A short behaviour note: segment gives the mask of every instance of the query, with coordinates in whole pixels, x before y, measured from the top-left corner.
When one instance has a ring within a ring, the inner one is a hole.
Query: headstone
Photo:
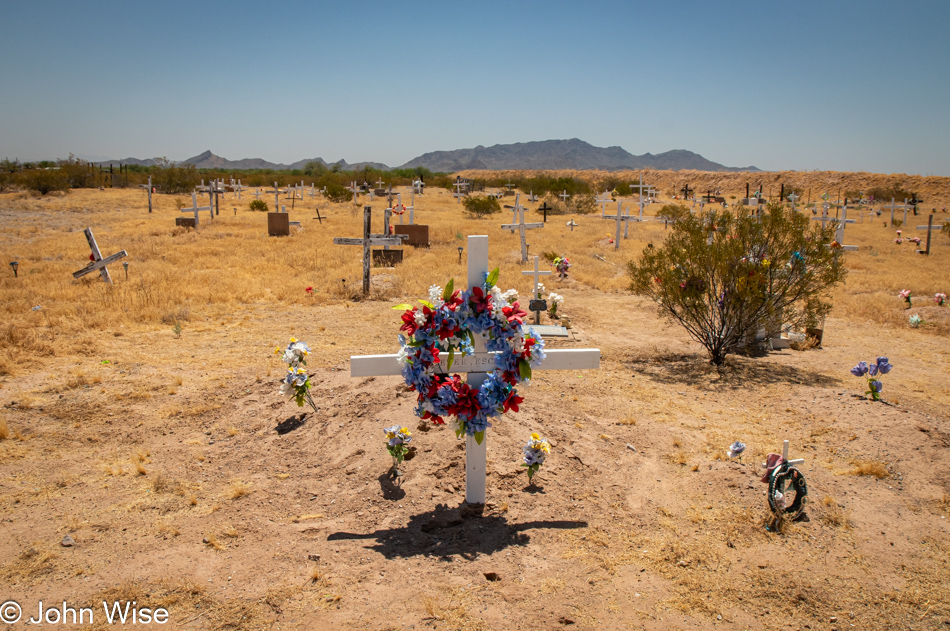
[[[282,212],[270,212],[267,214],[268,228],[268,232],[269,236],[289,236],[290,232],[290,227],[289,214]]]

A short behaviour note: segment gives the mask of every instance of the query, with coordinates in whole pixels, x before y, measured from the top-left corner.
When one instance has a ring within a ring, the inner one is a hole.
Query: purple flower
[[[882,374],[887,374],[893,367],[893,365],[889,364],[887,357],[878,357],[876,366],[878,371]]]
[[[851,373],[855,376],[861,377],[868,373],[869,368],[866,362],[860,361],[855,367],[851,369]]]
[[[878,365],[876,364],[871,364],[868,368],[869,374],[872,376],[877,376],[878,372]]]
[[[881,382],[876,380],[869,381],[869,386],[873,394],[874,393],[880,393],[883,387]]]

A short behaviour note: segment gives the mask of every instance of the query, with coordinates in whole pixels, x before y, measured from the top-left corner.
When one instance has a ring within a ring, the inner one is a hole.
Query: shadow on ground
[[[328,541],[365,539],[375,540],[376,544],[365,546],[380,553],[388,559],[410,557],[423,554],[442,557],[456,555],[471,560],[479,554],[491,554],[513,546],[525,546],[531,539],[525,531],[536,529],[573,529],[587,527],[587,522],[566,520],[534,521],[512,524],[502,515],[477,516],[464,514],[461,507],[451,508],[440,503],[434,510],[412,516],[405,527],[380,530],[367,533],[336,532],[328,535]]]
[[[626,368],[655,382],[670,385],[689,385],[707,390],[736,389],[781,384],[793,384],[822,387],[840,386],[843,382],[834,376],[768,361],[768,358],[750,358],[730,355],[723,366],[718,369],[709,363],[708,358],[701,354],[664,353],[650,356],[643,355],[625,358],[621,362]]]

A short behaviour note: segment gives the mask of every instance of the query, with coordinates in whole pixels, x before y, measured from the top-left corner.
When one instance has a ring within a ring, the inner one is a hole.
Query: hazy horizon
[[[0,10],[6,30],[0,49],[9,61],[0,71],[5,88],[0,98],[0,157],[30,161],[78,156],[97,160],[164,157],[180,162],[207,150],[231,160],[254,158],[285,164],[314,157],[397,166],[427,152],[576,137],[597,147],[619,146],[636,155],[684,149],[729,167],[755,166],[764,170],[829,170],[950,176],[946,106],[950,99],[950,44],[942,31],[950,16],[946,2],[805,2],[792,5],[746,2],[711,4],[692,0],[676,3],[479,3],[476,7],[424,2],[407,7],[390,3],[165,3],[155,6],[120,3],[4,3]]]

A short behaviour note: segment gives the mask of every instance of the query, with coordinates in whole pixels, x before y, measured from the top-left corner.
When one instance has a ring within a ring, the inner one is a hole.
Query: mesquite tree
[[[805,215],[785,209],[779,205],[771,205],[759,214],[742,206],[734,210],[711,211],[703,216],[693,216],[684,208],[675,213],[673,229],[662,247],[645,249],[639,262],[631,261],[628,265],[632,292],[651,297],[658,305],[660,313],[681,324],[690,336],[706,348],[714,365],[723,365],[726,355],[750,348],[757,332],[763,330],[769,337],[778,334],[783,325],[812,326],[828,312],[830,305],[822,300],[833,286],[844,279],[846,273],[840,248],[833,240],[833,227],[825,228],[811,223]]]

